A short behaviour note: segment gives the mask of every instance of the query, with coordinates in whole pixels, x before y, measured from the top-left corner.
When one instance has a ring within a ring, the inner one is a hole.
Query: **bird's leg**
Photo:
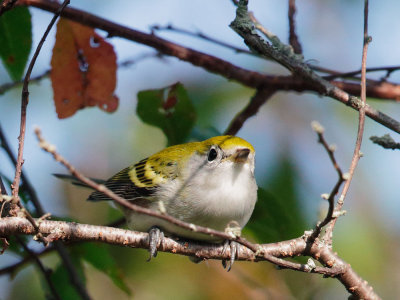
[[[234,241],[226,240],[224,244],[223,253],[222,251],[223,255],[226,251],[229,244],[230,250],[230,256],[229,265],[227,270],[228,272],[230,271],[235,260],[235,258],[239,256],[239,252],[238,254],[239,248],[240,248],[238,243]],[[234,221],[232,221],[228,223],[226,229],[225,227],[225,232],[229,234],[233,237],[237,237],[241,235],[241,228],[238,222]],[[225,269],[227,265],[226,260],[222,260],[222,264]]]
[[[157,248],[160,244],[162,239],[164,238],[164,234],[159,228],[154,226],[155,227],[150,228],[149,233],[148,231],[149,237],[149,248],[150,256],[148,260],[146,261],[150,261],[152,258],[157,256]]]
[[[230,254],[229,265],[227,269],[228,273],[230,271],[234,263],[235,259],[235,258],[239,256],[239,250],[238,243],[234,241],[226,240],[224,243],[223,254],[225,253],[229,245],[230,249]],[[227,266],[227,261],[224,259],[222,262],[223,267],[226,268]]]

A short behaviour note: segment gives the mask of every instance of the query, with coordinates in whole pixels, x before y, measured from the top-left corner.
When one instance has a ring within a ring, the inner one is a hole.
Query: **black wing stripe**
[[[105,186],[119,196],[123,198],[128,200],[133,201],[142,197],[148,197],[155,193],[155,188],[137,187],[131,180],[129,175],[129,171],[132,170],[132,167],[128,167],[119,172],[112,177],[104,183]],[[98,191],[95,191],[89,196],[88,201],[104,201],[111,200],[109,197]],[[144,160],[139,163],[144,163],[148,160]],[[138,179],[142,182],[141,178],[145,179],[143,176]]]

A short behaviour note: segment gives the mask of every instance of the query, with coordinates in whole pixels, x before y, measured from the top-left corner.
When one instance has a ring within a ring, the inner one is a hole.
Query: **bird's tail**
[[[93,189],[93,188],[82,182],[74,176],[73,175],[61,174],[52,174],[56,177],[62,180],[68,181],[74,185],[83,187],[91,189]],[[90,179],[98,184],[103,184],[107,181],[100,179],[90,178]]]

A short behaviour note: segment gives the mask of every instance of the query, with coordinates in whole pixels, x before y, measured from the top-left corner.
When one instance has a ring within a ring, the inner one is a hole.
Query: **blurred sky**
[[[120,99],[120,105],[116,113],[107,114],[96,108],[82,110],[72,117],[64,120],[57,119],[54,108],[50,81],[46,79],[30,87],[24,169],[36,188],[46,210],[56,215],[65,215],[69,206],[59,191],[63,185],[50,175],[65,170],[39,149],[33,134],[34,125],[40,126],[45,137],[70,161],[89,176],[107,178],[124,167],[165,147],[166,140],[159,130],[143,124],[135,114],[137,92],[144,89],[159,88],[181,81],[186,87],[197,108],[208,103],[200,97],[225,97],[212,113],[213,123],[206,115],[199,115],[199,125],[216,127],[220,132],[224,131],[233,117],[248,101],[252,94],[251,90],[174,58],[144,60],[130,67],[119,69],[117,93]],[[328,142],[336,144],[338,161],[344,170],[348,168],[353,151],[358,120],[357,113],[334,100],[310,94],[282,93],[275,95],[260,111],[256,117],[249,120],[238,134],[253,144],[257,153],[256,174],[260,186],[270,176],[269,171],[278,157],[286,153],[293,155],[302,180],[299,184],[304,202],[304,214],[310,218],[310,224],[315,222],[321,203],[319,195],[330,191],[336,180],[336,174],[310,126],[311,120],[317,120],[324,125]],[[306,0],[297,2],[298,12],[296,16],[297,30],[306,60],[318,65],[340,71],[352,71],[360,68],[362,47],[363,1],[331,1]],[[242,39],[228,27],[236,12],[231,1],[191,0],[193,1],[95,1],[71,1],[71,5],[132,28],[148,32],[151,25],[172,25],[192,31],[200,31],[220,40],[245,48]],[[371,135],[382,135],[390,131],[368,119],[362,151],[365,155],[361,161],[345,204],[349,216],[339,222],[338,231],[346,231],[346,226],[357,226],[351,218],[363,216],[366,223],[387,230],[385,234],[398,236],[400,232],[398,179],[400,175],[398,151],[384,150],[368,141]],[[400,40],[399,1],[370,1],[369,33],[373,39],[368,52],[368,66],[373,67],[399,64],[398,52]],[[160,32],[160,36],[222,58],[240,66],[271,74],[289,74],[282,67],[193,38],[170,32]],[[250,0],[250,8],[263,25],[286,42],[288,37],[287,0]],[[16,88],[0,96],[0,121],[16,154],[19,125],[20,88]],[[110,42],[114,45],[119,62],[155,51],[151,48],[113,37]],[[41,74],[49,68],[55,33],[54,28],[43,48],[33,71],[33,76]],[[39,40],[52,16],[48,13],[32,8],[34,47]],[[390,100],[370,100],[371,105],[400,120],[400,108]],[[0,152],[0,169],[12,178],[13,168],[4,154]],[[0,65],[0,85],[11,80]],[[390,78],[399,82],[400,75],[395,73]],[[399,140],[398,135],[391,132],[392,137]],[[7,281],[5,277],[0,277],[1,283]],[[374,79],[383,74],[373,74]]]

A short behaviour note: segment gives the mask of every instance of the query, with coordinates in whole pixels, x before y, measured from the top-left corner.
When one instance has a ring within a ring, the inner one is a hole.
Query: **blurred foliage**
[[[102,272],[109,276],[113,283],[127,294],[130,295],[131,291],[123,279],[123,275],[120,268],[116,265],[115,261],[109,251],[109,246],[100,244],[88,243],[84,243],[73,247],[73,252],[76,256],[81,258],[88,262],[97,269]]]
[[[390,242],[391,237],[384,234],[385,230],[375,222],[371,216],[364,216],[351,215],[339,220],[337,228],[335,228],[334,241],[334,250],[338,252],[343,259],[350,262],[355,271],[360,274],[364,274],[365,280],[371,282],[372,286],[378,286],[378,282],[383,280],[382,274],[384,274],[385,262],[388,257],[392,256],[391,252],[398,246],[398,242]],[[351,234],[346,234],[349,228],[351,228]],[[347,224],[339,224],[344,221]],[[348,246],[353,244],[353,248]],[[390,286],[389,281],[386,286]],[[387,255],[380,255],[384,253]]]
[[[13,81],[17,81],[20,80],[24,71],[32,45],[32,33],[31,16],[28,7],[15,7],[15,8],[5,13],[0,17],[0,56],[6,69]]]
[[[51,275],[51,279],[57,291],[62,299],[81,299],[74,286],[70,282],[69,274],[65,266],[60,262],[56,268],[52,271]],[[79,257],[75,256],[76,255],[71,255],[71,259],[79,277],[79,279],[74,279],[80,281],[84,287],[85,286],[86,280],[84,272],[82,263]],[[42,278],[42,283],[45,288],[50,299],[52,295],[46,282]]]
[[[186,141],[195,123],[196,115],[193,105],[187,94],[185,89],[182,84],[177,83],[172,86],[160,89],[143,91],[138,93],[137,113],[143,122],[153,125],[162,129],[168,140],[168,146],[182,143]]]

